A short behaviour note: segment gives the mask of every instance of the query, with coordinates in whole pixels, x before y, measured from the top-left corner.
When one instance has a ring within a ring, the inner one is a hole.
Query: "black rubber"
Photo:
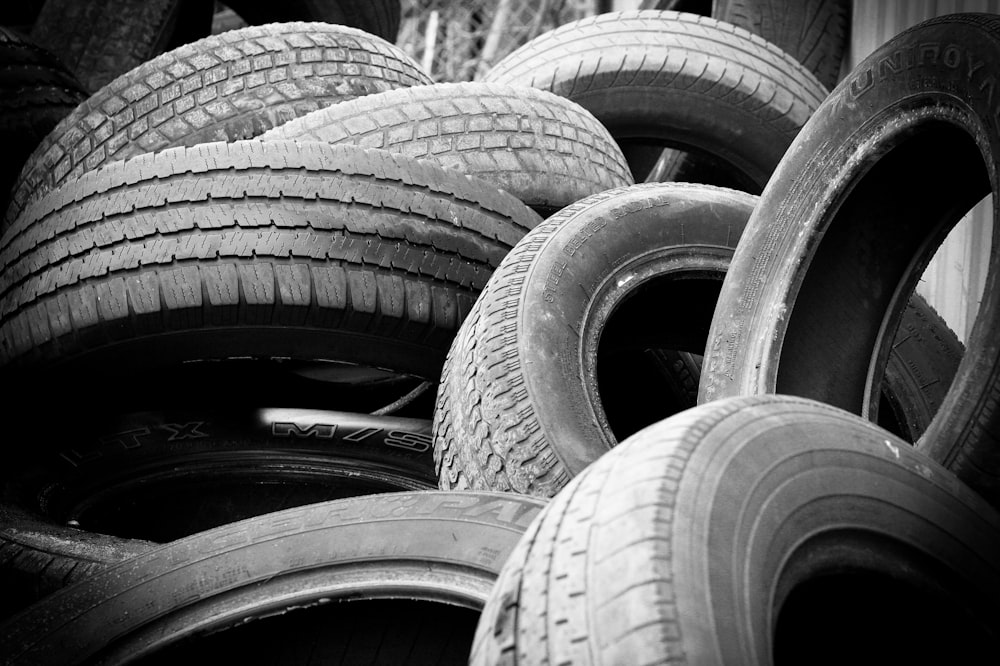
[[[1000,514],[947,471],[897,438],[849,413],[808,400],[783,396],[730,399],[689,409],[636,434],[582,472],[543,510],[507,561],[478,624],[470,664],[645,664],[674,662],[734,665],[880,663],[993,663],[1000,643]]]
[[[723,277],[758,198],[740,192],[702,185],[663,183],[611,190],[582,200],[542,223],[515,247],[493,275],[456,337],[444,367],[434,419],[434,452],[440,487],[506,490],[549,497],[618,442],[646,426],[694,405],[701,366],[690,354],[703,354]],[[881,422],[908,441],[917,441],[941,404],[962,355],[962,346],[938,314],[916,295],[895,342],[881,394],[890,408]]]
[[[329,106],[261,134],[261,140],[278,139],[313,140],[380,148],[415,158],[431,159],[445,166],[488,181],[513,194],[542,215],[548,215],[593,193],[632,183],[631,174],[619,147],[606,129],[585,109],[562,97],[533,88],[487,83],[446,83],[388,91]]]
[[[278,2],[271,0],[230,0],[227,4],[249,24],[297,21],[313,21],[352,26],[392,42],[396,41],[401,15],[400,0],[285,0]]]
[[[9,616],[63,587],[86,578],[110,565],[147,551],[156,545],[150,542],[109,536],[58,524],[17,507],[0,503],[0,589],[4,590],[0,598],[0,618]]]
[[[509,494],[423,492],[378,495],[314,504],[254,518],[172,542],[100,572],[37,603],[0,625],[0,653],[8,664],[77,664],[153,657],[213,639],[208,632],[225,634],[252,619],[253,633],[270,631],[268,618],[292,612],[291,619],[340,604],[367,604],[400,600],[408,607],[438,609],[456,606],[479,612],[500,568],[528,524],[543,506],[538,500]],[[415,638],[395,613],[378,617],[382,627],[372,651],[346,663],[404,663],[397,649]],[[331,645],[348,643],[351,625],[334,623],[313,639]],[[433,635],[452,631],[446,622]],[[460,660],[467,659],[470,634]]]
[[[24,166],[5,219],[8,227],[26,205],[65,181],[111,161],[177,146],[189,146],[206,142],[252,138],[283,122],[338,101],[399,87],[432,82],[403,51],[379,38],[353,28],[317,23],[286,23],[243,28],[187,44],[144,63],[107,84],[69,115],[49,134]]]
[[[826,88],[832,89],[838,82],[842,64],[849,42],[851,4],[850,0],[713,0],[642,0],[640,8],[691,12],[712,17],[746,29],[779,47],[807,67]]]
[[[811,73],[784,51],[741,28],[698,15],[647,10],[609,13],[569,23],[532,40],[499,62],[486,76],[487,81],[537,87],[567,97],[589,110],[606,126],[624,150],[636,181],[644,180],[664,146],[710,156],[725,167],[729,185],[757,194],[763,187],[789,144],[827,92]]]
[[[999,194],[1000,132],[992,90],[996,79],[988,64],[1000,58],[1000,16],[958,14],[928,21],[897,35],[860,64],[811,118],[775,172],[748,227],[721,292],[700,387],[700,399],[775,392],[810,397],[865,416],[879,411],[879,396],[870,388],[880,383],[905,304],[936,249],[957,221],[988,193]],[[995,255],[982,301],[952,386],[919,446],[996,504],[1000,502],[1000,291],[994,287],[997,272]]]
[[[4,158],[0,168],[0,205],[6,211],[9,193],[27,159],[47,134],[86,97],[83,87],[53,55],[12,30],[0,27],[0,134],[5,150]]]
[[[78,78],[88,92],[97,91],[115,78],[165,51],[179,20],[181,0],[89,0],[85,2],[74,0],[46,0],[34,22],[31,32],[32,39],[55,54]]]
[[[35,445],[3,451],[0,461],[0,585],[4,590],[0,613],[10,613],[67,584],[158,544],[261,514],[311,503],[384,492],[435,488],[430,420],[354,414],[311,409],[230,407],[220,409],[213,401],[210,409],[153,409],[116,416],[74,406],[61,411],[61,422],[72,424],[72,437],[59,437],[51,427],[39,432],[45,416],[20,410],[11,439]]]
[[[56,364],[100,377],[195,360],[237,358],[279,358],[349,362],[437,379],[448,345],[479,291],[505,254],[540,218],[517,199],[484,182],[434,165],[381,151],[313,143],[247,141],[209,144],[143,155],[90,172],[34,204],[0,240],[0,361],[8,371],[25,370],[24,381],[39,380],[38,371]]]

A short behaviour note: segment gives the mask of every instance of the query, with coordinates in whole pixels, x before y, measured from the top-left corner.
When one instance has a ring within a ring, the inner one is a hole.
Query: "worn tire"
[[[78,78],[88,92],[97,91],[115,78],[165,51],[179,20],[181,0],[89,0],[85,3],[74,0],[46,0],[31,29],[31,39],[57,55],[60,59]]]
[[[445,166],[486,180],[511,193],[544,216],[597,192],[633,183],[625,159],[611,135],[588,111],[566,99],[538,89],[486,83],[447,83],[389,91],[330,106],[284,124],[261,135],[262,140],[277,139],[314,140],[379,148],[416,158],[431,159]]]
[[[200,40],[175,49],[141,65],[112,81],[65,118],[34,152],[23,169],[4,222],[8,227],[27,204],[67,180],[106,163],[170,147],[252,138],[281,123],[327,105],[358,96],[404,86],[424,84],[431,81],[404,52],[381,39],[352,28],[314,23],[292,23],[249,27]]]
[[[845,663],[860,660],[866,663],[991,663],[999,644],[1000,515],[945,470],[888,433],[845,412],[812,401],[781,396],[762,396],[701,405],[641,431],[582,472],[534,521],[507,562],[478,623],[471,664],[649,664],[676,660],[699,664]]]
[[[314,21],[351,26],[395,43],[400,23],[401,13],[400,0],[285,0],[281,2],[270,0],[230,0],[227,4],[249,24],[296,21]]]
[[[814,398],[858,414],[874,414],[880,405],[870,386],[879,384],[903,308],[933,253],[955,223],[985,195],[999,193],[1000,122],[992,95],[993,75],[980,64],[1000,57],[1000,16],[958,14],[927,21],[895,37],[862,62],[819,109],[787,153],[760,201],[725,281],[713,324],[699,396],[705,401],[727,396],[777,392]],[[1000,502],[1000,294],[994,286],[999,266],[995,254],[980,308],[954,381],[920,446],[994,503]]]
[[[851,6],[849,0],[719,0],[643,0],[640,8],[691,12],[709,16],[746,29],[777,46],[795,58],[811,71],[824,86],[831,89],[837,84],[843,59],[848,50]]]
[[[696,404],[693,395],[683,389],[697,384],[700,368],[676,351],[703,354],[720,286],[757,197],[709,186],[670,183],[641,185],[613,190],[585,199],[549,219],[523,238],[494,273],[453,343],[442,377],[434,423],[434,453],[441,488],[503,489],[549,497],[618,442],[645,426]],[[961,358],[961,345],[940,317],[916,295],[893,348],[892,368],[881,388],[891,409],[884,422],[907,441],[917,441],[941,403]]]
[[[788,145],[827,93],[811,73],[789,55],[747,31],[709,18],[674,12],[634,11],[609,13],[569,23],[540,36],[503,59],[485,76],[487,81],[537,87],[570,98],[594,114],[624,148],[636,181],[642,181],[664,145],[709,155],[724,164],[733,185],[756,194],[762,189]]]
[[[132,659],[171,647],[202,632],[234,629],[247,620],[293,612],[291,618],[309,617],[309,611],[354,603],[362,609],[373,600],[414,600],[431,610],[456,606],[479,612],[500,568],[526,527],[543,506],[538,500],[510,494],[425,492],[395,493],[321,503],[265,515],[175,541],[96,574],[37,603],[0,626],[0,652],[9,664],[82,663],[97,659]],[[406,653],[391,651],[393,640],[416,639],[405,625],[388,625],[379,630],[387,647],[381,663],[403,663]],[[355,654],[345,663],[376,663],[372,654]],[[256,619],[252,632],[267,631],[268,620]],[[467,659],[471,630],[460,659]],[[449,628],[430,624],[428,634]],[[319,636],[336,635],[328,626]]]
[[[9,194],[24,163],[47,134],[87,96],[82,86],[52,54],[11,30],[0,28],[0,134],[5,150],[4,160],[0,170],[0,205],[6,210]]]
[[[18,508],[0,503],[0,587],[5,592],[0,597],[0,618],[9,616],[61,588],[86,578],[114,563],[120,562],[151,549],[155,543],[94,533],[54,523]]]
[[[436,379],[451,339],[492,270],[539,217],[518,200],[486,183],[429,163],[355,146],[250,141],[208,144],[143,155],[88,173],[32,205],[0,239],[0,363],[26,381],[40,379],[46,369],[88,373],[95,379],[202,359],[279,358],[348,362]]]

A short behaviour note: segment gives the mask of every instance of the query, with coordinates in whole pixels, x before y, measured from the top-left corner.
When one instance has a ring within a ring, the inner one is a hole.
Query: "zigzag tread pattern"
[[[295,119],[265,133],[260,139],[314,140],[393,150],[409,157],[431,159],[445,166],[487,179],[530,204],[560,208],[600,191],[629,184],[633,181],[621,150],[601,123],[582,107],[566,99],[541,90],[488,83],[458,83],[399,89],[343,102]]]
[[[108,162],[176,146],[188,146],[211,141],[252,138],[277,125],[331,103],[397,87],[430,83],[430,79],[399,49],[381,39],[348,27],[300,22],[246,27],[187,44],[145,63],[112,81],[62,120],[30,157],[23,169],[4,222],[8,227],[27,204],[67,180]]]

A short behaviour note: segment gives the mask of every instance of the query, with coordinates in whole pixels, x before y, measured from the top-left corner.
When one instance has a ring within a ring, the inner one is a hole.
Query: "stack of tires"
[[[7,133],[25,147],[8,163],[7,212],[0,226],[0,372],[9,424],[0,473],[0,659],[9,664],[165,663],[187,658],[290,663],[781,663],[855,660],[863,644],[874,660],[980,661],[1000,644],[1000,527],[992,437],[997,358],[993,296],[986,296],[967,350],[912,286],[948,229],[995,185],[1000,132],[990,97],[1000,51],[1000,19],[958,14],[923,24],[887,43],[828,93],[823,83],[843,49],[846,4],[822,0],[789,15],[807,25],[830,25],[783,50],[772,24],[743,9],[768,3],[716,3],[721,18],[657,9],[597,15],[542,35],[498,63],[482,82],[434,84],[391,38],[392,3],[341,3],[337,23],[301,21],[250,26],[178,45],[114,75],[90,94],[63,62],[14,32],[4,33],[11,92]],[[294,2],[265,20],[311,19]],[[264,3],[232,5],[252,22]],[[161,4],[204,16],[197,2]]]

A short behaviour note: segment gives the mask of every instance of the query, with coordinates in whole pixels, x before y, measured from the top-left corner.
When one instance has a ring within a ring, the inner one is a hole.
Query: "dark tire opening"
[[[134,662],[142,666],[154,666],[183,663],[226,663],[309,664],[364,664],[394,666],[398,664],[466,665],[479,613],[470,609],[438,603],[405,599],[378,599],[334,602],[303,609],[288,610],[275,615],[254,619],[241,625],[207,634],[194,636]]]
[[[629,292],[607,320],[598,346],[596,367],[599,397],[612,433],[619,442],[641,429],[696,404],[700,362],[724,274],[713,275],[694,271],[653,279]]]
[[[774,642],[774,662],[776,666],[807,663],[815,666],[849,664],[912,664],[951,663],[973,664],[988,663],[994,646],[988,636],[971,624],[963,610],[937,595],[881,574],[858,571],[825,576],[802,583],[790,593],[778,616]]]
[[[862,415],[878,404],[865,393],[869,376],[876,380],[867,385],[877,387],[886,356],[904,306],[927,262],[953,225],[991,190],[980,149],[965,131],[936,121],[898,139],[894,148],[861,176],[842,202],[818,245],[799,286],[788,321],[778,366],[775,392],[810,397]]]

